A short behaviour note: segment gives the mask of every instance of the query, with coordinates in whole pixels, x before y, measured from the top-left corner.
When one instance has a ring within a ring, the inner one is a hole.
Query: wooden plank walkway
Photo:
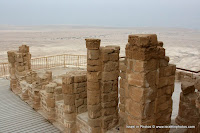
[[[28,104],[23,101],[17,96],[9,90],[9,81],[5,79],[0,79],[0,133],[60,133],[60,131],[50,123],[43,117],[29,106]]]

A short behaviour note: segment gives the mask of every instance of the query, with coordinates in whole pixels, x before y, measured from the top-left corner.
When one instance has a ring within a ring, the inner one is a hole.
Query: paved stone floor
[[[9,90],[9,81],[5,79],[0,79],[0,133],[59,133],[60,131],[56,128],[38,113],[32,109],[29,105],[24,102],[17,96]]]

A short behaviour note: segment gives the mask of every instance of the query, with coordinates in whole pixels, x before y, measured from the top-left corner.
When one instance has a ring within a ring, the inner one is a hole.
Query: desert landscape
[[[32,58],[37,57],[44,56],[61,54],[65,53],[70,54],[75,54],[86,55],[87,50],[85,47],[85,38],[97,38],[101,39],[101,46],[110,45],[118,45],[121,47],[120,54],[123,57],[125,53],[125,47],[127,40],[129,34],[144,34],[153,33],[158,35],[158,40],[162,40],[164,43],[164,47],[166,50],[166,55],[170,57],[170,63],[176,64],[178,68],[179,67],[196,71],[200,70],[200,57],[199,59],[200,51],[200,30],[177,28],[129,28],[99,27],[75,26],[61,25],[39,26],[16,26],[0,25],[0,54],[1,62],[7,62],[7,51],[18,48],[21,44],[25,44],[30,46],[30,51],[32,55]]]

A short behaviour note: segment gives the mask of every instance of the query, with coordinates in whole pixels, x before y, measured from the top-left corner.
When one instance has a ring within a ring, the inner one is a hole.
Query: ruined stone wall
[[[169,75],[165,69],[168,65],[168,61],[166,56],[165,58],[165,50],[162,46],[162,42],[157,42],[157,35],[151,34],[153,35],[130,35],[126,47],[127,68],[126,73],[126,79],[129,85],[125,87],[125,105],[126,125],[134,125],[138,126],[143,125],[162,125],[162,124],[166,125],[170,124],[170,121],[166,121],[171,118],[172,103],[171,94],[169,96],[165,93],[165,89],[160,88],[165,87],[172,86],[170,94],[173,92],[173,85],[175,78],[174,72],[170,66],[169,68],[171,69]],[[129,128],[125,128],[124,131],[127,132],[167,132],[166,129],[159,130],[152,128],[135,128],[133,129]],[[158,92],[162,92],[164,97],[162,100],[162,95]],[[163,120],[167,118],[167,120]]]
[[[118,122],[118,86],[119,68],[119,53],[120,47],[118,46],[108,46],[104,47],[101,47],[101,52],[102,66],[102,70],[101,89],[101,104],[102,108],[101,113],[102,121],[101,119],[102,125],[101,124],[102,132],[106,132],[108,130],[112,129]]]
[[[188,82],[195,83],[198,78],[200,75],[197,73],[187,72],[180,70],[176,70],[176,80],[180,82]]]
[[[9,70],[11,79],[10,86],[12,91],[16,94],[22,94],[20,95],[25,101],[28,97],[28,94],[27,89],[23,90],[22,89],[20,86],[20,82],[24,80],[27,72],[31,70],[31,54],[29,52],[29,47],[25,45],[21,45],[23,46],[20,46],[18,51],[9,51],[7,52],[8,56],[9,66]]]
[[[86,72],[82,71],[84,72],[72,72],[65,74],[67,75],[63,77],[62,89],[64,101],[64,106],[63,104],[64,110],[63,108],[64,118],[63,125],[64,125],[66,129],[65,130],[66,133],[72,133],[76,132],[76,116],[79,114],[87,111],[87,94],[86,90],[87,86],[86,82],[87,82]]]
[[[173,101],[172,100],[172,95],[174,91],[175,77],[176,66],[174,65],[168,64],[169,60],[169,57],[165,56],[162,56],[164,57],[160,59],[158,63],[159,67],[159,78],[157,94],[156,102],[157,106],[156,111],[156,125],[160,126],[164,125],[169,126],[171,123],[172,105]],[[170,129],[168,128],[164,128],[166,129],[156,129],[156,132],[158,133],[169,132]]]
[[[198,106],[195,105],[198,105],[198,93],[196,92],[195,91],[194,83],[187,82],[183,82],[181,85],[182,92],[180,93],[180,97],[179,110],[178,115],[175,120],[175,121],[178,125],[191,126],[195,126],[195,128],[189,128],[185,130],[190,133],[197,133],[198,128],[198,124],[200,121],[200,114],[198,110]]]
[[[120,48],[117,46],[111,46],[101,47],[100,49],[100,40],[98,39],[86,39],[86,46],[88,51],[87,58],[87,96],[88,104],[87,102],[88,110],[88,124],[90,128],[89,132],[94,133],[105,132],[114,127],[118,122],[118,88],[119,66],[119,52]]]

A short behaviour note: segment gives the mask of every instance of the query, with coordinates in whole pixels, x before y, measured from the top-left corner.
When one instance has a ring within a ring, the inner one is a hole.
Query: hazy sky
[[[61,24],[74,25],[111,26],[116,27],[120,26],[125,27],[175,27],[192,28],[196,28],[200,29],[200,0],[0,0],[0,24],[19,25],[54,25]]]

